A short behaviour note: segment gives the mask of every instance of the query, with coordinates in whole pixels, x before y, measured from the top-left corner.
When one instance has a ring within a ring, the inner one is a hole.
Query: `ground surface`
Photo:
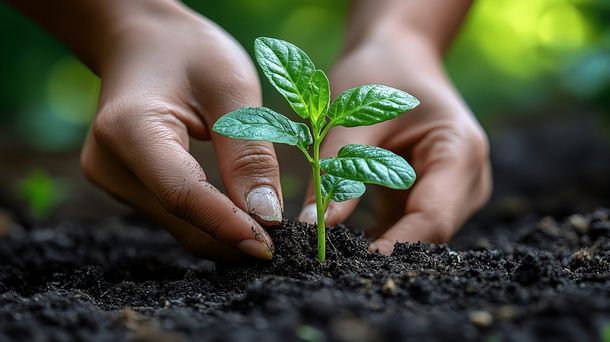
[[[289,340],[326,341],[408,340],[413,341],[597,341],[605,330],[610,342],[610,226],[608,210],[591,211],[597,206],[610,207],[610,142],[594,134],[600,125],[580,113],[564,123],[548,120],[511,127],[491,136],[495,191],[491,202],[447,246],[401,245],[391,258],[365,253],[365,242],[359,235],[340,228],[330,233],[330,260],[324,268],[315,263],[312,230],[290,224],[273,232],[278,254],[273,262],[243,265],[239,268],[224,268],[190,257],[163,231],[139,220],[106,218],[123,216],[126,210],[114,211],[116,205],[78,176],[78,156],[39,156],[0,142],[0,166],[0,189],[0,341],[119,341],[127,339],[153,341],[194,340],[283,341]],[[19,178],[40,165],[63,180],[79,180],[69,184],[73,192],[45,224],[29,218],[12,189]],[[353,217],[352,223],[364,227],[377,216],[371,214],[376,202],[368,196]],[[294,217],[300,207],[302,189],[294,189],[291,199],[285,186],[287,217]],[[282,162],[282,174],[306,170],[289,158]],[[297,185],[308,176],[295,174]]]
[[[314,237],[312,228],[288,223],[272,232],[278,253],[272,262],[255,262],[235,268],[224,268],[190,257],[164,232],[137,221],[109,220],[93,225],[68,224],[7,232],[0,240],[0,340],[31,341],[52,340],[207,340],[280,341],[299,339],[310,341],[339,340],[345,341],[396,340],[432,341],[437,340],[531,341],[596,341],[610,320],[610,210],[599,210],[587,215],[574,215],[559,223],[549,217],[533,223],[471,228],[464,233],[458,249],[420,244],[400,244],[391,257],[367,254],[365,241],[360,235],[341,227],[330,232],[329,262],[321,267],[314,259]]]

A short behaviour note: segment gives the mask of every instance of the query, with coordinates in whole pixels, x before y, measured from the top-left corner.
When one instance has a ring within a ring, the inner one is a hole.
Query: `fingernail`
[[[282,220],[282,213],[280,203],[277,195],[274,189],[269,186],[259,186],[250,191],[247,196],[247,204],[249,213],[254,215],[265,223],[270,224],[279,224]]]
[[[379,246],[375,243],[371,243],[368,248],[368,251],[371,253],[379,253],[380,251]]]
[[[375,242],[371,244],[370,243],[368,250],[372,253],[379,253],[387,256],[391,254],[395,245],[386,240],[379,240]]]
[[[303,208],[298,218],[299,221],[308,224],[312,225],[317,223],[317,210],[316,205],[315,203],[311,203]],[[329,212],[325,212],[324,218],[327,219],[328,213]]]
[[[255,240],[243,240],[237,244],[237,248],[241,251],[247,254],[255,257],[261,259],[268,260],[272,260],[273,254],[271,246],[267,243]]]

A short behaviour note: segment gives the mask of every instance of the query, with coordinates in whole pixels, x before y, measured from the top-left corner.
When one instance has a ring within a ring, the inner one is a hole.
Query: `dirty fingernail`
[[[282,220],[282,211],[278,197],[274,189],[268,186],[259,186],[250,191],[247,196],[247,204],[249,213],[255,215],[255,217],[263,221],[264,224],[279,224]]]
[[[255,240],[243,240],[237,244],[237,248],[242,252],[260,259],[271,260],[273,256],[272,247],[268,243]]]
[[[392,253],[393,249],[393,244],[386,240],[378,240],[369,245],[368,251],[372,253],[379,253],[383,255],[389,255]]]
[[[315,203],[311,203],[303,208],[298,218],[299,221],[308,224],[313,225],[317,223],[317,210],[316,205]],[[328,216],[328,211],[327,209],[324,216],[325,220],[327,220]]]
[[[316,207],[315,203],[311,203],[303,208],[298,218],[299,221],[308,224],[312,225],[317,223],[317,216]]]

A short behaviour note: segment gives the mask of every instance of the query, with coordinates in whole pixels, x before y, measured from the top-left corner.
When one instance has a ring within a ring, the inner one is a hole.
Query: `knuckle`
[[[468,146],[471,153],[469,153],[469,161],[471,165],[480,166],[484,165],[488,162],[489,158],[489,142],[487,136],[483,130],[483,129],[477,126],[469,129],[466,142]]]
[[[255,145],[242,148],[232,157],[231,171],[237,174],[245,176],[248,175],[261,175],[265,177],[279,177],[279,165],[273,151],[272,147],[260,144]]]
[[[451,161],[455,163],[465,163],[470,167],[480,168],[488,162],[489,156],[489,143],[486,134],[477,124],[471,123],[465,124],[461,122],[448,121],[440,123],[426,135],[421,146],[423,154],[430,156],[429,162],[434,162],[440,160]]]
[[[181,129],[185,126],[180,120],[180,109],[165,101],[152,99],[146,99],[146,105],[142,105],[138,102],[123,101],[105,104],[98,112],[92,127],[92,134],[95,140],[105,145],[115,145],[119,143],[118,139],[128,139],[134,130],[155,132],[161,127],[173,127]]]
[[[159,195],[159,200],[163,208],[168,212],[202,229],[213,238],[215,239],[220,235],[223,228],[223,223],[222,218],[215,213],[210,211],[206,206],[199,211],[194,204],[194,196],[191,189],[186,185],[175,185],[164,188]],[[204,217],[206,222],[201,222],[200,217]]]
[[[246,91],[250,91],[260,88],[260,84],[257,76],[254,70],[249,71],[251,72],[244,72],[236,73],[232,74],[230,78],[226,79],[227,84],[231,87],[241,90]]]
[[[463,140],[464,133],[459,122],[449,121],[439,121],[425,133],[418,145],[419,150],[425,155],[434,156],[445,159],[458,159],[461,153],[457,153],[463,148]]]
[[[260,88],[260,84],[256,67],[250,62],[250,58],[245,54],[243,55],[239,54],[239,55],[228,56],[218,61],[217,68],[223,71],[222,73],[218,73],[217,85],[224,89],[233,89],[239,91],[251,91],[254,89]]]
[[[191,198],[191,190],[182,184],[178,186],[170,186],[161,190],[159,196],[159,200],[163,208],[170,213],[188,221],[192,217]]]
[[[214,85],[213,93],[219,95],[206,100],[208,109],[212,109],[212,116],[224,114],[225,112],[256,103],[260,101],[262,96],[262,92],[258,78],[255,73],[245,72],[230,72],[222,75],[222,78],[217,80]]]
[[[126,113],[134,109],[128,109],[127,106],[123,105],[110,104],[105,106],[99,110],[92,127],[92,134],[96,141],[108,145],[112,143],[116,138],[117,134],[126,124]]]

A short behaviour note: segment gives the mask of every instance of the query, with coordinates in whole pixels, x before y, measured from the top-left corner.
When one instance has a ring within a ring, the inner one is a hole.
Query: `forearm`
[[[47,1],[25,0],[8,0],[8,3],[38,23],[60,41],[95,72],[99,74],[103,65],[103,61],[108,59],[116,48],[122,36],[128,33],[135,26],[151,18],[177,14],[185,11],[183,5],[173,0],[142,0],[120,1],[98,0],[67,0]]]
[[[375,39],[393,39],[397,36],[411,35],[416,36],[424,40],[441,54],[450,44],[470,7],[472,0],[385,0],[378,1],[359,0],[352,0],[348,21],[346,44],[348,48],[356,46],[363,41]]]
[[[346,42],[341,61],[337,66],[336,74],[345,75],[351,70],[360,70],[361,79],[360,83],[378,83],[390,85],[411,92],[423,101],[419,111],[429,113],[450,113],[454,116],[470,115],[470,111],[463,101],[445,72],[443,62],[443,51],[451,42],[470,4],[470,0],[429,0],[425,1],[405,0],[396,0],[370,1],[360,0],[353,2],[348,22]],[[352,84],[341,84],[342,77],[333,77],[338,88],[349,88]]]

